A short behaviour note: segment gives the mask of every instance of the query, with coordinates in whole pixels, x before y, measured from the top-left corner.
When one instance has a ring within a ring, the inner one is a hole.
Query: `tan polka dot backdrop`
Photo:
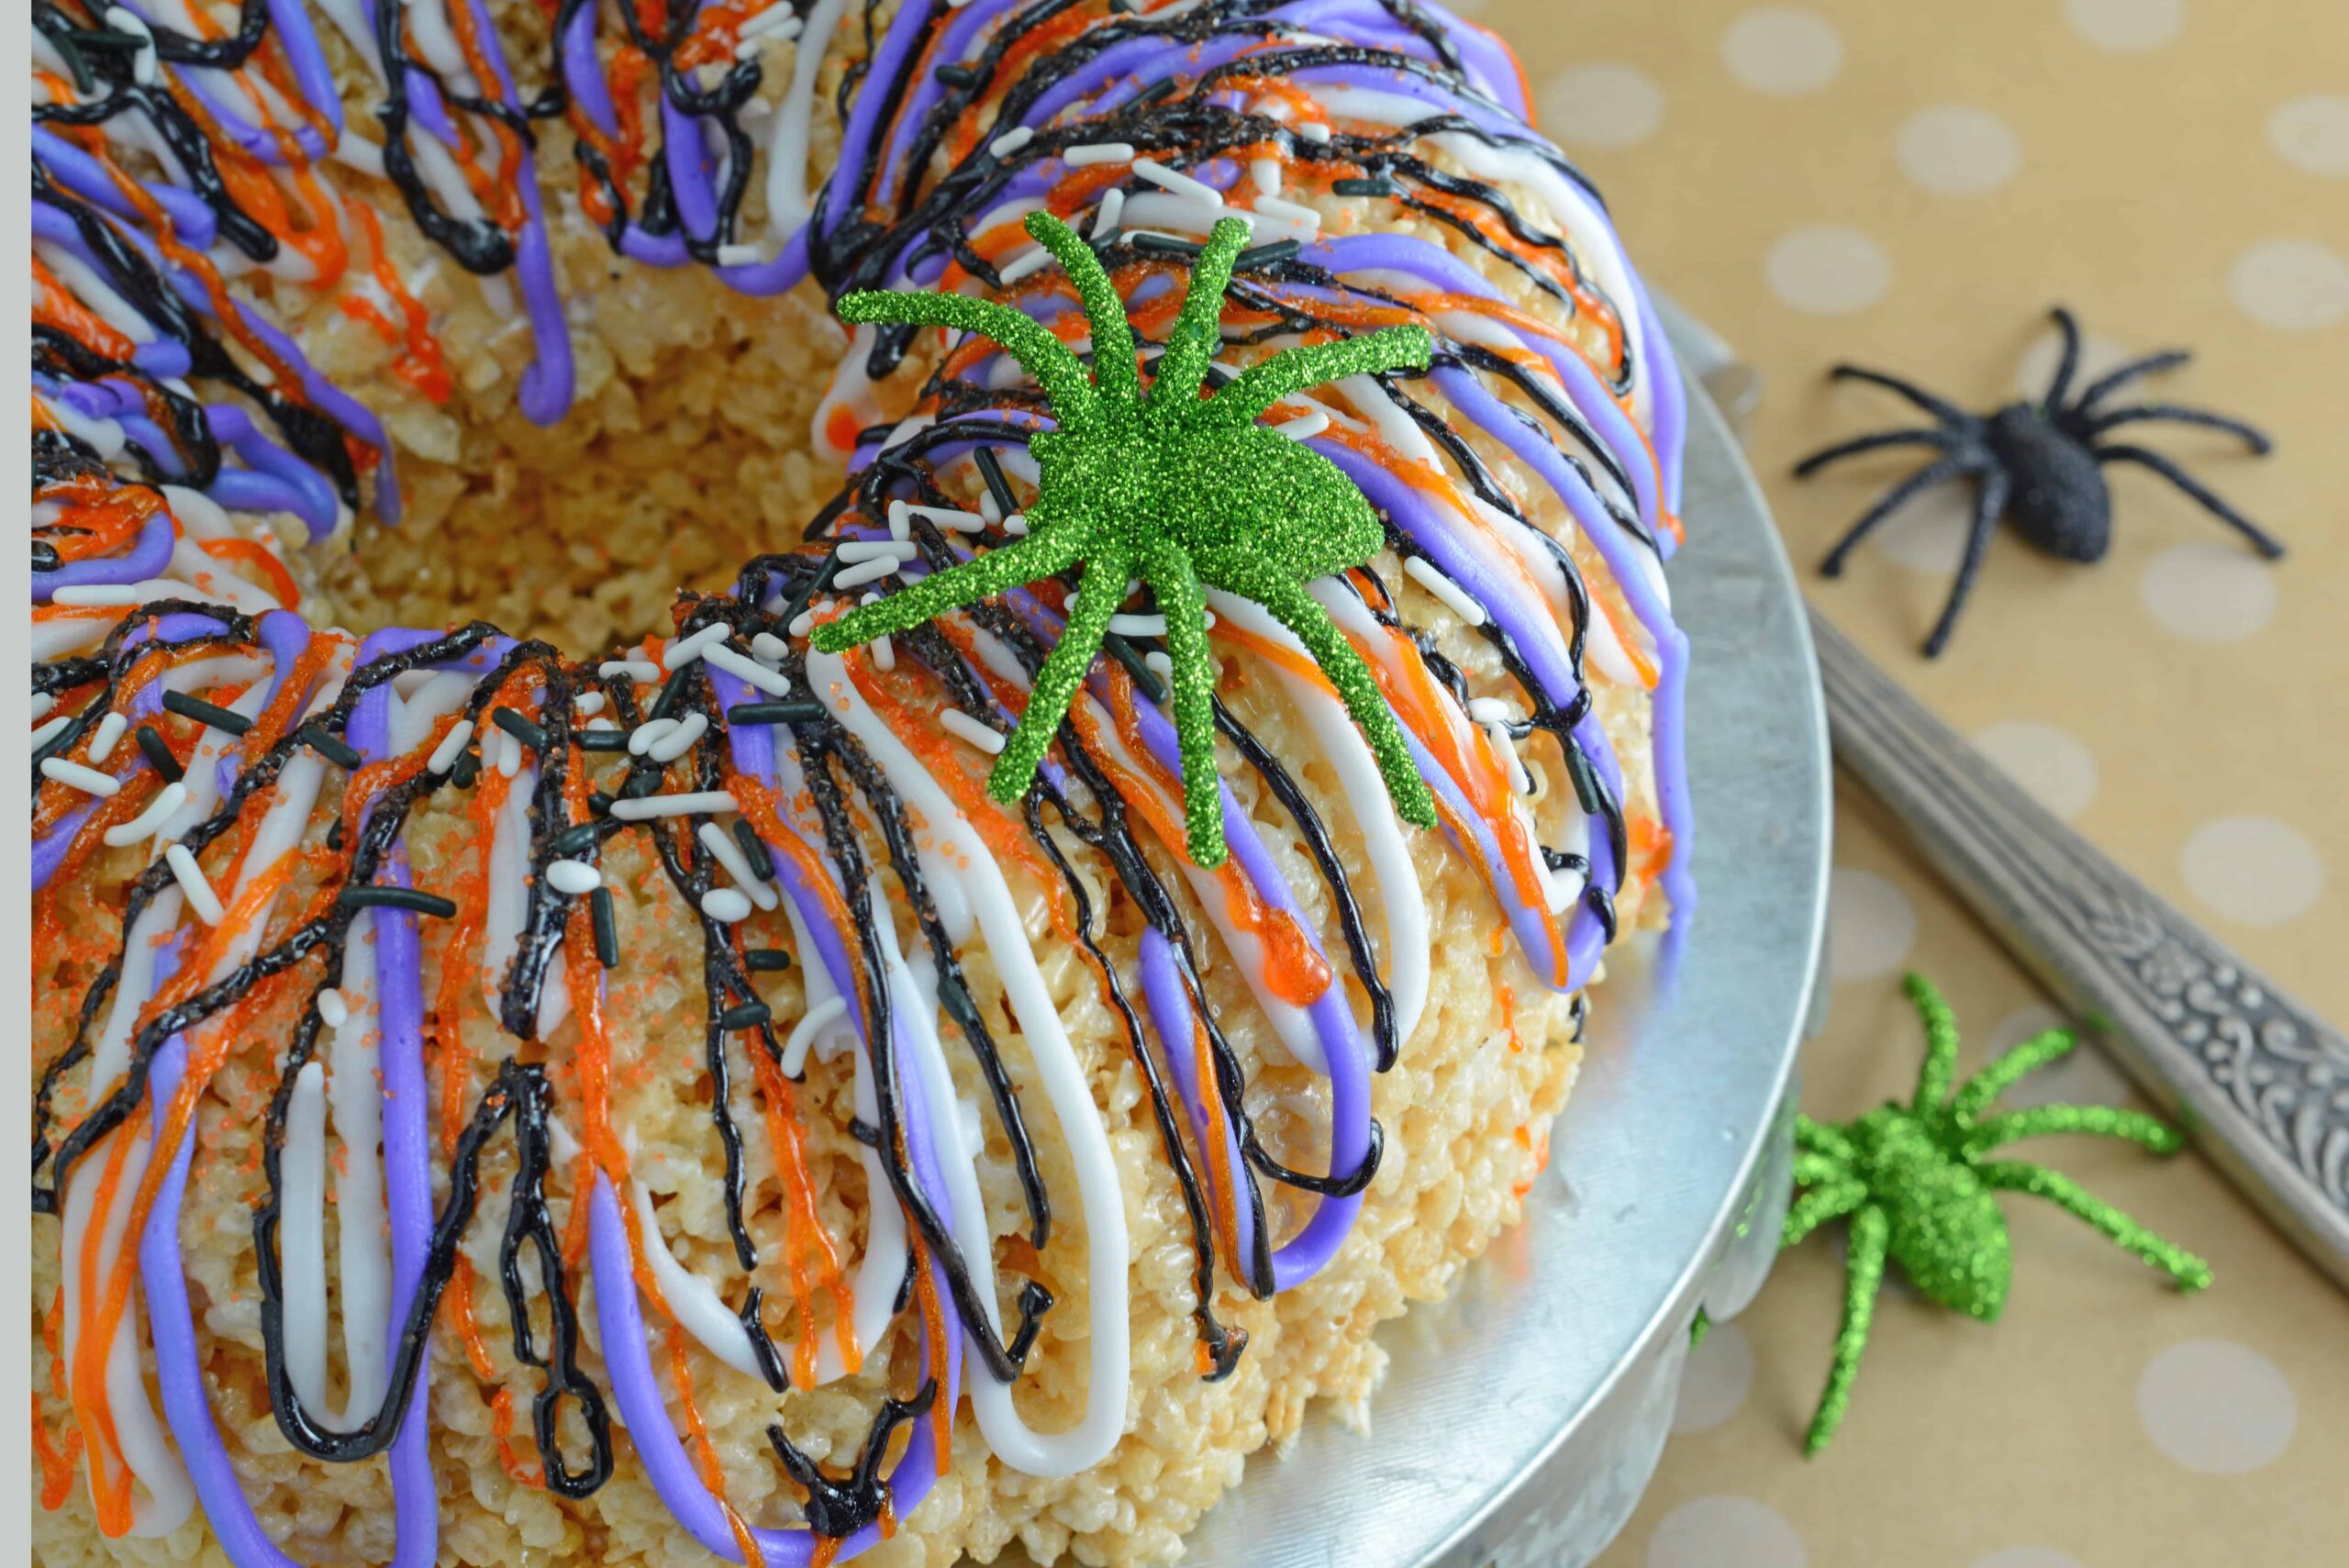
[[[1810,598],[1856,642],[2046,806],[2327,1017],[2349,1014],[2349,6],[2337,0],[1997,0],[1742,5],[1731,0],[1489,0],[1464,7],[1520,49],[1546,128],[1596,177],[1650,279],[1724,334],[1765,380],[1751,449]],[[1820,1458],[1800,1454],[1841,1306],[1840,1237],[1789,1253],[1757,1305],[1697,1349],[1661,1473],[1603,1568],[2028,1568],[2339,1563],[2349,1516],[2349,1304],[2194,1153],[2162,1162],[2121,1143],[2072,1138],[2028,1150],[2213,1262],[2216,1286],[2189,1297],[2050,1206],[2010,1196],[2016,1282],[2002,1322],[1985,1328],[1888,1284],[1844,1428]],[[1870,503],[1935,454],[1896,447],[1796,481],[1793,462],[1831,441],[1920,420],[1888,392],[1826,379],[1838,361],[1887,369],[1976,411],[2045,390],[2059,347],[2046,312],[2061,302],[2081,317],[2086,378],[2171,345],[2196,357],[2128,395],[2235,415],[2276,438],[2263,460],[2221,431],[2144,422],[2124,437],[2168,455],[2289,547],[2275,564],[2154,472],[2115,464],[2110,552],[2093,567],[2055,561],[2001,530],[1945,653],[1920,656],[1958,564],[1975,495],[1965,482],[1925,490],[1869,537],[1835,582],[1814,568]],[[1861,794],[1839,798],[1830,1024],[1804,1061],[1806,1108],[1839,1119],[1909,1087],[1921,1045],[1898,978],[1910,966],[1933,975],[1957,1006],[1971,1064],[2062,1020]],[[2014,1089],[2009,1103],[2134,1103],[2121,1070],[2090,1049]]]

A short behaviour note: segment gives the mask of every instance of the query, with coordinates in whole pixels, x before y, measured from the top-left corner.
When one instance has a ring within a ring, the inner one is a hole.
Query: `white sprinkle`
[[[120,781],[106,773],[62,758],[52,757],[43,761],[39,767],[43,775],[53,781],[98,797],[111,797],[120,790]]]
[[[674,732],[682,725],[680,720],[663,717],[646,721],[631,732],[628,743],[629,755],[642,757],[655,745]]]
[[[737,923],[748,917],[753,907],[749,897],[739,890],[729,887],[718,887],[702,895],[699,906],[703,913],[710,918],[727,924]]]
[[[1112,188],[1103,196],[1093,229],[1093,238],[1097,239],[1105,238],[1115,231],[1121,215],[1126,195],[1122,188]]]
[[[575,711],[583,717],[592,717],[600,713],[605,706],[607,697],[600,692],[587,692],[577,696],[574,701]]]
[[[59,714],[33,730],[28,739],[32,749],[37,751],[72,722],[75,716],[69,714]]]
[[[150,836],[184,804],[188,793],[184,783],[175,781],[167,784],[138,817],[107,829],[103,837],[106,845],[118,847],[137,842]]]
[[[770,7],[746,19],[738,29],[738,38],[747,41],[763,38],[771,33],[780,33],[786,39],[796,37],[801,28],[801,21],[789,4],[780,4]]]
[[[1166,617],[1162,614],[1116,614],[1109,618],[1108,631],[1122,636],[1164,637],[1167,633]]]
[[[618,799],[613,802],[609,814],[613,819],[620,821],[639,821],[665,817],[721,813],[735,810],[738,805],[729,792],[713,791]]]
[[[788,655],[789,648],[784,640],[768,632],[761,631],[754,635],[751,641],[752,656],[764,664],[778,664]]]
[[[788,1036],[780,1056],[779,1066],[786,1076],[796,1076],[804,1065],[807,1052],[817,1036],[826,1028],[845,1016],[847,1009],[846,998],[836,994],[808,1008]]]
[[[803,611],[789,623],[786,629],[792,637],[804,639],[811,633],[816,624],[813,608]]]
[[[617,676],[625,676],[633,681],[647,682],[659,680],[662,673],[660,667],[647,661],[629,659],[607,660],[598,665],[598,678],[609,680]]]
[[[1033,139],[1034,134],[1031,128],[1023,126],[999,136],[991,142],[988,150],[992,156],[999,160],[1008,158],[1026,146]]]
[[[500,729],[495,739],[498,744],[497,769],[502,775],[509,779],[518,775],[525,759],[525,749],[518,738]]]
[[[1466,711],[1471,719],[1479,724],[1506,723],[1511,721],[1515,717],[1508,704],[1497,698],[1481,696],[1470,698],[1466,706]]]
[[[1286,219],[1309,228],[1318,229],[1323,221],[1322,216],[1318,210],[1275,196],[1260,196],[1256,199],[1254,210],[1263,215]]]
[[[1004,527],[1008,534],[1013,537],[1025,537],[1030,531],[1024,514],[1015,513],[1004,520]]]
[[[451,772],[469,743],[474,728],[472,719],[459,717],[428,758],[428,770],[434,774],[444,775]]]
[[[664,670],[674,671],[700,658],[707,648],[726,639],[730,628],[722,621],[707,627],[671,644],[662,655],[662,666]]]
[[[884,635],[874,639],[868,646],[870,656],[875,666],[883,672],[893,672],[895,668],[894,643],[889,636]]]
[[[718,265],[724,267],[754,266],[766,259],[761,246],[746,243],[735,243],[718,246],[715,252],[715,260]]]
[[[118,711],[110,711],[101,718],[90,743],[88,757],[92,762],[103,762],[128,728],[128,718]]]
[[[1304,415],[1272,427],[1275,432],[1293,440],[1301,441],[1321,434],[1330,427],[1331,419],[1326,412],[1317,409]]]
[[[771,910],[778,906],[779,897],[774,889],[758,878],[751,862],[734,839],[713,823],[703,822],[696,835],[745,895],[759,907]]]
[[[28,717],[37,722],[56,706],[56,699],[52,693],[35,693],[32,697]]]
[[[1422,557],[1414,556],[1405,560],[1404,572],[1454,612],[1458,617],[1472,627],[1483,626],[1488,618],[1485,610],[1467,593]]]
[[[1002,285],[1008,286],[1043,270],[1052,263],[1053,259],[1050,252],[1040,247],[1030,250],[1017,261],[998,269],[998,276]]]
[[[909,538],[909,514],[907,503],[901,500],[892,500],[887,509],[886,519],[893,540],[903,541]]]
[[[1136,158],[1131,164],[1134,172],[1144,179],[1175,194],[1186,195],[1215,206],[1224,206],[1224,198],[1219,191],[1191,176],[1172,169],[1151,158]]]
[[[339,1030],[349,1022],[350,1013],[347,1002],[338,989],[330,987],[318,993],[315,1000],[321,1019],[329,1029]]]
[[[549,862],[545,873],[547,884],[558,892],[572,895],[584,895],[602,885],[602,879],[598,871],[593,866],[576,860],[558,859]]]
[[[590,720],[584,728],[590,731],[606,733],[616,732],[619,727],[607,717],[598,716]]]
[[[976,748],[990,754],[1000,754],[1007,742],[1006,737],[962,710],[952,706],[940,709],[938,717],[941,726]]]
[[[1137,150],[1130,142],[1113,142],[1075,146],[1064,150],[1062,156],[1064,164],[1073,168],[1131,161]]]
[[[225,910],[193,855],[183,843],[173,842],[165,850],[165,860],[182,889],[190,906],[206,925],[217,926],[225,917]]]
[[[892,556],[863,562],[835,573],[831,584],[834,588],[845,591],[893,574],[902,562]]]
[[[139,602],[138,588],[132,584],[89,584],[61,586],[52,592],[52,602],[60,606],[86,607],[131,606]]]
[[[1328,125],[1320,122],[1306,122],[1297,127],[1297,134],[1309,141],[1325,144],[1331,139],[1331,131]]]
[[[918,552],[910,540],[900,539],[852,540],[843,542],[837,547],[837,552],[842,562],[852,564],[885,559],[894,561],[911,562]]]
[[[1144,655],[1145,665],[1162,676],[1172,679],[1173,668],[1171,658],[1164,652],[1153,650]]]
[[[1251,165],[1252,180],[1259,195],[1277,195],[1283,185],[1283,175],[1280,161],[1275,159],[1264,158],[1252,161]]]
[[[921,517],[951,531],[970,532],[982,531],[987,519],[981,514],[961,509],[912,505],[907,510],[913,515]]]
[[[651,761],[663,764],[675,761],[689,751],[709,727],[705,714],[693,713],[676,726],[673,732],[657,740],[649,747],[646,754]]]
[[[713,646],[705,651],[704,658],[708,664],[760,690],[777,696],[789,695],[791,688],[788,679],[762,664],[752,662],[729,647],[721,644]]]
[[[1533,782],[1518,753],[1513,741],[1503,724],[1495,723],[1486,726],[1486,731],[1496,751],[1502,757],[1511,773],[1515,785],[1520,795],[1531,795],[1533,789]]]
[[[119,6],[108,7],[104,16],[108,26],[119,31],[133,35],[140,40],[133,54],[133,77],[140,86],[153,86],[159,79],[156,46],[150,30],[143,19]]]

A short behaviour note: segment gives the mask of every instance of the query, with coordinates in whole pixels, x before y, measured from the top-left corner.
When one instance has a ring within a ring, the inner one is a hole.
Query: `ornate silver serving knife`
[[[1835,762],[1868,786],[1908,828],[1926,857],[2027,969],[2109,1046],[2149,1095],[2180,1118],[2216,1163],[2333,1279],[2349,1289],[2349,1040],[2278,990],[2232,951],[2053,817],[1878,669],[1813,609],[1810,616]],[[1738,426],[1758,398],[1761,381],[1721,340],[1696,328],[1690,369]]]

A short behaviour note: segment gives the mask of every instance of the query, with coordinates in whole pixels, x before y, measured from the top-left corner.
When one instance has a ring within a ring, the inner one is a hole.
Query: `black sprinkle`
[[[1399,188],[1392,179],[1381,175],[1361,178],[1344,178],[1333,182],[1331,188],[1334,194],[1341,195],[1370,196],[1391,195],[1398,193]]]
[[[573,739],[583,751],[600,752],[620,752],[626,751],[629,738],[627,731],[616,728],[607,729],[584,729],[574,732]]]
[[[167,711],[199,721],[232,735],[240,736],[251,728],[252,720],[228,709],[174,690],[165,692],[161,705]]]
[[[615,798],[608,793],[599,791],[589,794],[588,804],[592,812],[598,816],[607,815]]]
[[[134,739],[149,762],[166,784],[180,782],[184,777],[184,771],[161,733],[151,724],[141,724],[134,733]]]
[[[974,449],[974,457],[988,493],[1004,516],[1008,517],[1019,510],[1018,504],[994,449],[985,445]]]
[[[774,875],[769,851],[747,820],[738,817],[734,824],[734,836],[744,852],[753,873],[761,882],[772,881]]]
[[[590,895],[590,906],[596,951],[599,964],[607,969],[616,967],[619,959],[619,948],[613,898],[609,887],[598,884]]]
[[[1142,655],[1119,633],[1104,633],[1103,646],[1128,672],[1146,697],[1154,704],[1163,702],[1166,696],[1166,687],[1156,672],[1149,667]]]
[[[37,572],[53,572],[59,570],[61,559],[53,546],[43,541],[34,540],[30,547],[31,569]]]
[[[1196,242],[1149,232],[1139,232],[1128,236],[1128,242],[1133,250],[1146,253],[1174,255],[1196,260],[1201,252],[1201,246]]]
[[[444,918],[455,917],[459,907],[452,900],[417,889],[379,884],[346,886],[338,895],[338,903],[344,907],[387,907]]]
[[[573,856],[594,846],[598,841],[599,830],[594,823],[583,822],[563,829],[551,840],[550,848],[558,858],[568,858]]]
[[[729,1032],[751,1029],[770,1022],[773,1009],[763,1001],[752,1001],[729,1007],[719,1016],[718,1024],[721,1029]]]
[[[321,725],[315,723],[304,726],[297,733],[298,739],[329,762],[347,770],[354,770],[362,766],[364,761],[362,754],[342,739],[325,729]]]
[[[453,786],[462,789],[472,787],[479,775],[481,764],[478,755],[470,750],[461,754],[451,769],[450,776]]]
[[[814,699],[802,698],[785,701],[740,704],[729,709],[726,717],[730,724],[743,725],[810,722],[821,718],[824,711],[821,703]]]
[[[976,73],[967,67],[959,63],[950,62],[938,66],[933,73],[936,79],[954,87],[967,87],[974,84],[978,80]]]
[[[792,959],[789,951],[779,949],[753,949],[745,951],[744,961],[747,968],[753,972],[779,972],[791,968]]]
[[[693,667],[689,662],[674,673],[662,684],[645,717],[646,723],[669,717],[674,706],[682,695],[684,684]]]
[[[1273,265],[1299,254],[1301,244],[1293,238],[1242,250],[1234,260],[1235,271],[1252,271]]]
[[[506,706],[499,706],[492,708],[491,718],[495,725],[533,751],[543,751],[547,742],[547,733],[544,728],[517,710]]]

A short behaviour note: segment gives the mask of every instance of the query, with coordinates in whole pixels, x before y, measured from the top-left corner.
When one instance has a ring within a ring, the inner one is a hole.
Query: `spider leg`
[[[1023,312],[1000,303],[958,295],[897,291],[858,290],[841,296],[834,310],[843,322],[947,328],[982,334],[995,341],[1041,385],[1055,416],[1063,424],[1088,422],[1098,417],[1101,405],[1086,366],[1051,330]]]
[[[1794,477],[1804,478],[1830,464],[1846,458],[1883,448],[1909,445],[1930,445],[1946,450],[1949,440],[1947,433],[1936,428],[1917,428],[1889,430],[1863,436],[1832,445],[1811,454],[1798,463],[1792,472]]]
[[[2091,449],[2099,462],[2127,462],[2141,464],[2165,478],[2227,525],[2243,534],[2263,556],[2273,561],[2285,555],[2285,547],[2164,454],[2134,445],[2107,444]]]
[[[1430,361],[1432,342],[1425,329],[1414,324],[1385,328],[1362,336],[1284,350],[1248,368],[1217,392],[1208,406],[1218,422],[1235,425],[1252,422],[1275,403],[1295,392],[1354,373],[1377,373],[1399,368],[1424,368]]]
[[[2022,1192],[2049,1200],[2150,1264],[2168,1273],[2182,1288],[2190,1291],[2205,1288],[2212,1280],[2209,1264],[2199,1257],[2155,1235],[2117,1207],[2096,1197],[2061,1173],[2021,1162],[1993,1162],[1976,1166],[1976,1173],[1992,1189]]]
[[[2189,361],[2192,356],[2188,350],[2168,350],[2147,355],[2116,368],[2087,387],[2073,406],[2076,411],[2085,413],[2092,411],[2096,404],[2129,382],[2180,366]]]
[[[2184,1146],[2184,1137],[2163,1120],[2142,1112],[2106,1106],[2054,1105],[2032,1107],[1991,1118],[1968,1134],[1965,1145],[1969,1152],[1978,1153],[1998,1146],[2039,1136],[2074,1133],[2116,1138],[2135,1143],[2156,1154],[2173,1154]]]
[[[1025,709],[989,775],[988,794],[1001,804],[1018,800],[1028,788],[1105,636],[1111,616],[1117,612],[1131,564],[1125,550],[1113,543],[1085,561],[1082,585],[1092,585],[1096,591],[1084,594],[1037,675]]]
[[[952,609],[980,601],[1065,570],[1080,557],[1089,536],[1082,526],[1044,526],[1018,542],[941,572],[933,572],[908,587],[816,628],[811,639],[818,651],[837,653],[883,636],[910,629]]]
[[[1188,851],[1195,864],[1212,870],[1227,858],[1219,776],[1215,762],[1213,698],[1217,664],[1205,635],[1205,601],[1195,569],[1184,550],[1170,544],[1145,556],[1140,565],[1166,623],[1172,693],[1180,743]]]
[[[1794,1137],[1798,1151],[1822,1154],[1833,1159],[1847,1161],[1855,1158],[1855,1151],[1848,1138],[1838,1129],[1798,1114],[1795,1119]]]
[[[2023,1077],[2070,1054],[2078,1040],[2071,1029],[2052,1029],[2021,1043],[1992,1061],[1962,1085],[1951,1106],[1951,1115],[1961,1126],[1972,1124],[2006,1089]]]
[[[1218,219],[1193,265],[1186,295],[1159,360],[1148,406],[1157,418],[1189,417],[1217,348],[1220,345],[1220,314],[1235,258],[1247,241],[1249,230],[1242,219]]]
[[[1046,212],[1030,213],[1025,222],[1026,232],[1059,261],[1074,286],[1088,321],[1093,345],[1093,381],[1101,396],[1112,406],[1131,406],[1141,401],[1141,386],[1136,361],[1134,335],[1123,302],[1096,253],[1068,225]]]
[[[2058,364],[2042,401],[2043,412],[2051,414],[2059,407],[2076,371],[2081,350],[2081,338],[2076,319],[2066,307],[2058,305],[2050,313],[2061,334],[2062,345]]]
[[[1954,1009],[1935,986],[1922,975],[1912,972],[1904,976],[1904,991],[1918,1014],[1927,1043],[1911,1104],[1912,1112],[1921,1115],[1934,1110],[1947,1095],[1954,1075],[1960,1040]]]
[[[1435,804],[1424,780],[1419,775],[1398,723],[1361,656],[1301,584],[1275,582],[1258,584],[1264,591],[1250,594],[1301,640],[1341,697],[1373,752],[1400,817],[1430,829],[1438,825]]]
[[[1847,1409],[1859,1362],[1871,1329],[1875,1301],[1882,1282],[1889,1235],[1889,1221],[1881,1207],[1869,1203],[1857,1210],[1850,1228],[1843,1311],[1835,1340],[1828,1380],[1805,1439],[1806,1452],[1816,1455],[1831,1440]]]
[[[1868,1201],[1866,1185],[1856,1178],[1848,1177],[1811,1188],[1802,1194],[1790,1205],[1780,1240],[1781,1248],[1796,1246],[1822,1223],[1855,1212]]]
[[[2123,423],[2144,421],[2165,421],[2212,428],[2240,437],[2255,455],[2265,455],[2272,450],[2272,441],[2263,431],[2244,422],[2215,413],[2188,406],[2166,404],[2145,404],[2096,414],[2085,423],[2085,433],[2093,439]]]
[[[1943,651],[1973,586],[1991,537],[2005,508],[2010,486],[2003,470],[1993,468],[1987,473],[1977,495],[1976,512],[1961,564],[1944,608],[1924,644],[1923,652],[1926,658],[1935,658]]]
[[[1831,379],[1859,381],[1888,389],[1942,420],[1961,425],[1970,422],[1973,417],[1953,404],[1905,380],[1884,373],[1845,363],[1839,363],[1831,370]]]
[[[1898,483],[1865,513],[1820,562],[1820,573],[1831,578],[1839,575],[1849,554],[1865,537],[1912,496],[1932,486],[1953,479],[1979,467],[1981,460],[1971,452],[1943,457]]]

